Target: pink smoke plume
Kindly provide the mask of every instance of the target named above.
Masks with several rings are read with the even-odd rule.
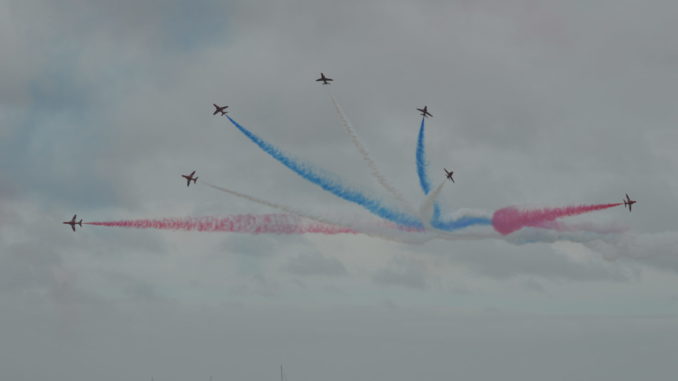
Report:
[[[266,233],[277,234],[302,234],[309,233],[332,234],[356,234],[360,232],[347,228],[310,221],[296,216],[284,214],[265,214],[263,215],[237,215],[225,217],[175,218],[127,220],[103,222],[84,222],[83,224],[100,226],[119,227],[142,229],[177,230],[211,232],[230,232],[254,234],[262,234]]]
[[[500,209],[495,212],[492,219],[492,224],[495,230],[503,235],[507,235],[528,226],[531,227],[557,228],[557,224],[550,223],[559,218],[569,216],[573,216],[581,214],[610,208],[622,205],[621,203],[615,203],[611,204],[604,204],[577,206],[572,206],[560,208],[549,208],[526,210],[520,210],[514,207],[509,207]]]

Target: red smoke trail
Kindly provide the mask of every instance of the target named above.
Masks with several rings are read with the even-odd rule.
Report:
[[[332,234],[357,234],[357,231],[343,227],[309,221],[292,215],[280,214],[266,214],[262,215],[237,215],[225,217],[175,218],[129,220],[102,222],[83,222],[83,224],[104,226],[144,229],[175,230],[213,232],[230,232],[256,234],[302,234],[309,233]]]
[[[577,215],[618,206],[623,204],[619,203],[605,204],[578,206],[573,206],[561,208],[548,208],[528,210],[520,210],[514,207],[509,207],[497,210],[494,214],[492,219],[492,223],[495,230],[503,235],[506,235],[528,226],[537,227],[547,227],[548,223],[562,217]]]

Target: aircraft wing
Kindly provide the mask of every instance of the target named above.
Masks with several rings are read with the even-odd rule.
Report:
[[[75,232],[76,231],[75,226],[75,224],[72,224],[71,226],[73,231]]]

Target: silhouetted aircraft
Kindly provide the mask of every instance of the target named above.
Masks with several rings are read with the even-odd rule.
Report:
[[[192,180],[194,184],[195,184],[198,178],[197,176],[195,177],[192,176],[197,172],[195,170],[188,175],[180,175],[187,180],[187,188],[190,184]]]
[[[636,203],[638,201],[633,200],[632,201],[627,193],[626,195],[626,199],[623,199],[623,201],[626,208],[627,205],[630,213],[632,209],[632,205]]]
[[[73,231],[75,232],[76,230],[75,225],[80,225],[78,226],[82,227],[82,219],[79,220],[81,221],[76,222],[76,219],[77,215],[74,215],[72,219],[69,221],[64,221],[63,224],[65,224],[70,225]]]
[[[445,168],[444,167],[445,174],[447,179],[451,180],[453,183],[455,182],[452,176],[453,176],[454,171],[449,171]]]
[[[427,106],[422,107],[424,108],[417,108],[418,112],[419,110],[420,112],[423,117],[432,117],[432,116],[427,110]]]
[[[215,112],[214,110],[213,115],[216,115],[217,113],[221,113],[222,116],[227,114],[227,113],[226,109],[230,106],[224,106],[222,107],[215,104],[212,105],[215,107]]]
[[[334,81],[333,80],[333,79],[326,77],[321,71],[321,76],[318,80],[317,78],[316,81],[322,81],[324,86],[325,85],[329,84],[328,82]]]

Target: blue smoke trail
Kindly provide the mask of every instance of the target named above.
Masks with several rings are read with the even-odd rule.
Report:
[[[431,226],[437,229],[447,231],[453,231],[476,225],[492,225],[491,219],[484,217],[473,217],[465,216],[456,220],[444,221],[439,220],[441,216],[440,205],[434,201],[433,209],[433,213],[431,221]],[[416,166],[421,188],[425,195],[429,194],[431,190],[431,186],[428,176],[426,154],[424,140],[425,142],[425,119],[423,116],[418,135],[416,151]]]
[[[423,228],[423,224],[415,217],[388,208],[382,205],[379,201],[370,198],[357,191],[346,188],[336,181],[320,174],[308,164],[293,159],[289,157],[276,147],[265,141],[238,123],[228,115],[226,116],[232,124],[254,143],[275,159],[296,173],[303,178],[319,186],[325,190],[341,198],[359,205],[376,215],[380,217],[406,227],[419,228]]]
[[[421,189],[425,195],[429,195],[431,188],[428,177],[427,164],[424,141],[425,131],[425,117],[422,117],[422,119],[418,135],[416,151],[416,167]],[[438,220],[440,216],[440,207],[438,203],[434,203],[432,222]]]
[[[425,123],[425,119],[426,118],[422,117],[421,123],[418,135],[416,151],[416,166],[420,184],[421,188],[425,195],[428,195],[430,191],[430,183],[428,178],[427,169],[427,163],[425,153],[424,141]]]
[[[448,221],[440,221],[438,217],[435,216],[431,222],[431,226],[437,229],[442,230],[449,231],[453,231],[461,229],[475,225],[492,225],[491,219],[486,217],[473,217],[465,216],[460,218],[456,220]]]

